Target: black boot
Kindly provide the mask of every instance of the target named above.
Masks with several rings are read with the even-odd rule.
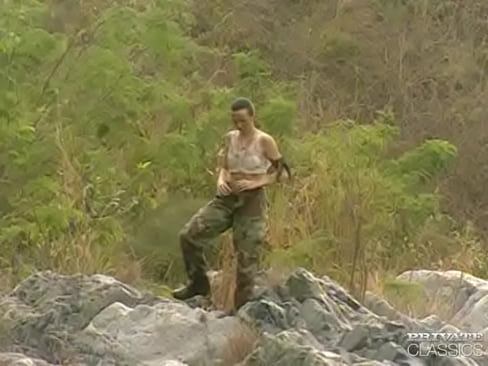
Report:
[[[192,237],[190,228],[185,227],[179,234],[181,250],[182,250],[184,265],[190,282],[185,286],[172,292],[172,296],[176,299],[184,301],[199,295],[206,297],[210,292],[210,284],[205,271],[206,265],[204,259],[202,246],[195,245],[195,238]]]
[[[188,285],[181,288],[177,289],[172,292],[172,296],[176,299],[184,301],[199,295],[207,297],[210,293],[210,284],[208,280],[207,276],[200,276],[197,280],[191,281]]]

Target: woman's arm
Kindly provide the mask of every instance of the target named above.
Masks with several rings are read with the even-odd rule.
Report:
[[[227,155],[229,147],[230,132],[224,136],[222,146],[218,153],[218,169],[217,188],[220,194],[227,194],[231,192],[231,189],[228,184],[230,180],[230,175],[228,171],[227,159]]]
[[[219,174],[218,175],[218,181],[227,181],[229,177],[228,167],[227,162],[227,157],[229,146],[229,144],[230,132],[223,136],[224,137],[222,142],[221,147],[218,153],[218,162],[217,166]]]
[[[287,174],[287,179],[291,179],[291,174],[290,170],[283,157],[279,149],[275,140],[272,136],[265,134],[267,135],[263,135],[263,146],[265,155],[267,159],[271,161],[272,165],[267,175],[263,176],[263,184],[268,185],[281,181],[284,169]]]

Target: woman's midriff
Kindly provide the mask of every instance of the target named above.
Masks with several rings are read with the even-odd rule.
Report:
[[[241,214],[254,217],[265,217],[265,211],[267,206],[266,195],[262,186],[254,189],[237,192],[232,183],[241,180],[259,180],[264,175],[255,174],[233,173],[228,174],[229,179],[228,183],[230,187],[234,192],[228,196],[230,200],[232,200],[234,207],[239,207],[240,213]]]
[[[232,189],[233,182],[236,182],[242,180],[247,180],[254,181],[258,180],[262,178],[263,174],[254,174],[236,173],[230,173],[229,176],[230,180],[228,183]]]

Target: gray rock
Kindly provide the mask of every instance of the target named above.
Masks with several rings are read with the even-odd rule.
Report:
[[[438,331],[446,325],[437,315],[433,314],[426,317],[419,321],[423,323],[424,325],[430,329]]]
[[[404,349],[397,344],[390,342],[386,342],[379,348],[376,354],[375,358],[382,361],[387,360],[396,362],[402,360],[407,360],[410,358]]]
[[[212,357],[219,357],[220,347],[225,347],[228,335],[239,321],[235,318],[217,317],[217,313],[206,313],[182,304],[146,295],[108,276],[64,276],[50,272],[41,272],[23,281],[7,296],[0,300],[0,326],[4,334],[9,334],[2,343],[3,350],[15,349],[54,363],[58,360],[69,359],[73,364],[86,365],[160,365],[165,362],[205,360],[212,363]],[[191,352],[184,345],[188,342],[192,343]]]
[[[290,327],[287,319],[287,315],[285,310],[282,306],[264,299],[256,301],[253,301],[246,304],[239,310],[238,315],[245,322],[271,333],[275,333]]]
[[[369,334],[367,329],[360,325],[356,327],[351,331],[346,333],[340,343],[338,344],[348,352],[358,350],[366,346],[368,342],[368,338]]]
[[[377,315],[386,317],[393,320],[399,320],[402,314],[392,307],[388,302],[377,295],[368,291],[365,295],[365,300],[364,305]]]
[[[310,298],[315,299],[321,300],[324,292],[320,284],[314,277],[311,273],[302,268],[299,268],[291,274],[286,282],[285,286],[288,290],[288,294],[293,298],[301,302],[302,302]]]
[[[8,295],[0,298],[0,328],[4,337],[0,341],[0,362],[7,364],[49,366],[63,361],[75,366],[160,366],[219,366],[233,344],[240,342],[239,333],[248,326],[254,327],[262,336],[256,347],[239,366],[282,365],[361,365],[365,366],[394,365],[415,366],[488,365],[488,357],[466,360],[439,358],[435,361],[412,357],[404,350],[407,345],[406,331],[455,331],[459,329],[433,315],[420,320],[411,318],[399,312],[378,296],[369,293],[364,305],[360,304],[339,285],[327,277],[318,278],[301,268],[292,273],[282,284],[266,288],[263,283],[254,300],[242,307],[235,317],[199,308],[209,305],[196,298],[186,303],[167,300],[143,294],[133,288],[106,276],[63,276],[49,272],[41,272],[24,281]],[[482,280],[469,277],[464,278],[461,288],[454,291],[449,285],[449,275],[423,273],[412,276],[425,282],[428,289],[435,291],[440,287],[439,296],[454,296],[457,300],[457,316],[463,320],[461,324],[467,326],[483,316],[488,288]],[[246,352],[255,346],[255,334],[243,343]],[[488,326],[476,326],[488,333]]]
[[[334,316],[320,304],[317,300],[313,299],[308,299],[303,302],[300,310],[301,316],[304,320],[306,326],[308,330],[315,334],[319,334],[323,332],[329,332],[334,331],[338,332],[344,329],[347,329],[347,325],[343,324]]]
[[[261,346],[254,351],[245,361],[243,364],[247,366],[266,366],[270,365],[277,366],[331,366],[354,365],[371,366],[390,365],[390,363],[382,363],[372,360],[368,360],[352,355],[341,355],[330,351],[322,350],[310,341],[311,335],[304,331],[284,331],[275,336],[266,336],[263,341]]]
[[[437,315],[430,315],[420,320],[414,319],[394,309],[387,301],[372,293],[366,293],[366,297],[365,306],[378,315],[397,322],[401,324],[409,331],[427,332],[432,331],[439,331],[448,324],[440,319]]]
[[[475,331],[480,331],[488,326],[488,318],[484,315],[488,310],[488,281],[476,277],[459,271],[440,271],[419,270],[415,271],[408,271],[401,274],[396,278],[406,281],[414,281],[423,285],[430,297],[436,297],[441,302],[445,304],[451,304],[453,315],[452,322],[459,325],[466,330]]]
[[[23,350],[29,351],[34,350],[35,355],[54,363],[58,359],[69,358],[74,351],[69,344],[71,335],[87,326],[93,318],[102,310],[111,304],[118,302],[130,306],[145,303],[151,304],[160,301],[154,297],[142,294],[138,291],[110,277],[101,275],[85,276],[81,275],[73,276],[64,276],[49,271],[36,274],[23,281],[7,296],[0,300],[0,326],[4,334],[8,334],[7,338],[2,340],[5,347],[17,345]]]
[[[23,354],[17,353],[0,353],[0,365],[9,366],[55,366],[43,360],[28,357]]]
[[[232,317],[219,318],[213,313],[209,313],[177,303],[163,303],[152,306],[140,305],[132,309],[120,303],[115,303],[102,311],[92,321],[76,338],[74,342],[83,354],[96,355],[102,360],[106,358],[121,359],[130,364],[159,365],[163,362],[178,360],[193,365],[214,365],[232,337],[241,331],[239,319]]]
[[[484,363],[480,364],[473,360],[468,359],[464,358],[455,357],[452,357],[448,358],[444,358],[437,363],[438,366],[468,366],[487,365]]]
[[[475,294],[471,297],[469,302],[469,306],[463,306],[459,312],[455,315],[454,320],[459,322],[462,326],[466,328],[476,332],[481,331],[488,326],[488,294],[484,295],[483,296],[485,289],[481,289],[479,293]]]

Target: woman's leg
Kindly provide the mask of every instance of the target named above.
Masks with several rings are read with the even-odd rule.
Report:
[[[181,300],[185,300],[197,295],[208,295],[210,291],[210,287],[206,272],[206,265],[203,254],[203,250],[209,243],[209,241],[230,228],[232,224],[232,217],[235,197],[229,196],[224,197],[216,197],[198,211],[185,225],[179,233],[180,244],[186,271],[189,279],[189,284],[186,286],[173,292],[174,297]]]
[[[233,241],[237,256],[236,290],[234,296],[234,307],[236,311],[252,297],[255,281],[255,277],[259,269],[259,258],[264,245],[266,230],[267,204],[265,192],[262,188],[254,191],[245,192],[242,196],[242,204],[236,208],[233,225]]]

